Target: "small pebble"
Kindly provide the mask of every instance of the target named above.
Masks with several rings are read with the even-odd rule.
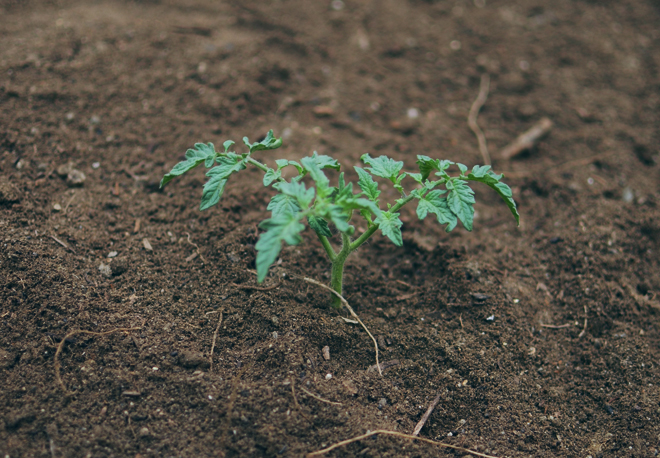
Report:
[[[329,346],[324,346],[322,350],[323,356],[325,360],[330,360],[330,351]]]
[[[54,211],[57,212],[61,211],[62,209],[61,205],[57,203],[55,203],[52,208],[53,208]]]
[[[118,254],[118,252],[117,251],[113,251],[109,253],[108,253],[107,257],[109,258],[113,258],[117,256]]]
[[[328,373],[325,377],[326,380],[330,380],[332,378],[332,374],[330,373]]]
[[[76,169],[71,169],[67,175],[66,182],[69,187],[79,187],[83,185],[86,179],[86,175],[83,172]]]

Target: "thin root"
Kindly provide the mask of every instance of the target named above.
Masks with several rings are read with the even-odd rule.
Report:
[[[219,320],[213,335],[212,344],[209,357],[210,365],[210,370],[212,370],[213,364],[213,355],[216,342],[219,330],[220,327],[223,321],[223,315],[221,310]]]
[[[584,305],[584,310],[585,314],[584,325],[583,329],[578,336],[578,339],[582,338],[586,333],[587,327],[587,307],[588,306]]]
[[[378,434],[388,435],[393,436],[416,440],[443,447],[448,448],[478,456],[486,458],[498,458],[493,456],[480,453],[472,450],[457,446],[420,437],[388,430],[375,430],[359,436],[339,442],[331,446],[321,450],[307,454],[307,457],[319,456],[337,448],[355,442],[359,441]]]
[[[479,94],[473,103],[470,109],[467,121],[470,128],[474,133],[477,138],[479,145],[479,149],[485,165],[490,165],[491,161],[487,146],[485,135],[478,125],[477,120],[478,113],[485,103],[488,97],[490,79],[488,74],[484,74],[481,76],[480,89]]]
[[[294,386],[294,380],[295,379],[291,378],[291,388],[294,401],[294,403],[300,412],[302,416],[308,420],[308,422],[312,420],[306,415],[298,402]]]
[[[418,436],[429,417],[439,402],[441,395],[439,392],[438,394],[431,403],[423,416],[416,426],[411,436]]]
[[[331,401],[320,397],[320,396],[314,394],[308,390],[301,386],[300,389],[310,396],[322,402],[334,405],[342,405],[342,403],[338,402]]]
[[[382,372],[381,367],[379,363],[379,354],[378,345],[376,340],[368,329],[360,319],[346,300],[343,296],[326,285],[315,280],[303,276],[303,280],[316,285],[329,291],[337,297],[339,298],[343,305],[347,308],[350,313],[359,323],[363,327],[374,343],[376,356],[376,364],[378,368],[380,374],[382,377]]]
[[[144,326],[144,322],[141,326],[130,328],[120,328],[104,332],[96,332],[81,330],[72,331],[64,336],[58,345],[54,358],[55,377],[59,384],[66,393],[69,393],[62,380],[60,373],[61,366],[59,360],[59,356],[63,349],[67,339],[78,334],[85,334],[95,336],[103,336],[118,332],[125,332],[139,330]]]

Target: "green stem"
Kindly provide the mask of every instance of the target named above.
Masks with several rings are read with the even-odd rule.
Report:
[[[357,239],[351,243],[350,248],[351,252],[355,250],[370,238],[378,229],[380,225],[374,224]],[[397,203],[388,211],[391,213],[396,212],[415,197],[411,194],[406,197],[397,201]]]
[[[326,236],[317,233],[317,235],[329,258],[330,258],[331,262],[334,262],[337,256],[337,255],[328,240]]]
[[[332,289],[341,295],[343,295],[343,271],[346,260],[352,251],[351,248],[351,241],[349,236],[343,233],[342,234],[342,248],[335,258],[332,263],[331,284]],[[342,304],[340,299],[333,295],[332,298],[332,305],[336,308],[341,308]]]

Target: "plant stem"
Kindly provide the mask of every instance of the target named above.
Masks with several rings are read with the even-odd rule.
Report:
[[[330,258],[331,262],[334,262],[337,256],[337,255],[328,240],[325,236],[317,233],[317,235],[329,258]]]
[[[331,288],[339,294],[343,296],[343,275],[344,265],[346,260],[352,251],[351,248],[351,238],[346,234],[342,233],[342,247],[339,253],[337,253],[335,258],[332,263],[331,282]],[[332,302],[333,307],[337,308],[341,308],[342,304],[340,299],[333,295]]]

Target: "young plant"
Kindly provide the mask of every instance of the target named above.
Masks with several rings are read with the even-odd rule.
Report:
[[[355,192],[353,184],[345,181],[344,172],[340,173],[336,187],[332,187],[323,169],[340,170],[340,164],[333,158],[314,152],[312,156],[303,158],[299,162],[282,159],[275,160],[277,168],[271,168],[253,158],[253,153],[280,148],[282,140],[274,137],[272,129],[261,142],[250,143],[247,137],[242,138],[249,151],[239,154],[228,150],[236,143],[230,140],[223,143],[224,152],[216,152],[213,144],[198,143],[186,152],[186,159],[176,165],[161,181],[161,187],[176,177],[203,163],[208,170],[206,174],[209,179],[203,188],[200,210],[206,210],[219,202],[230,176],[252,165],[264,172],[263,185],[277,190],[267,208],[272,216],[258,226],[264,230],[257,243],[256,269],[259,283],[264,280],[270,267],[276,260],[284,243],[296,245],[302,242],[301,233],[307,223],[317,235],[332,264],[331,287],[341,296],[344,266],[348,257],[379,230],[397,246],[402,246],[401,222],[398,211],[413,200],[417,202],[416,215],[423,220],[431,212],[448,231],[454,230],[459,220],[468,231],[472,231],[474,211],[474,193],[467,183],[471,181],[485,183],[500,195],[517,221],[519,217],[511,190],[489,166],[474,166],[470,172],[464,164],[417,155],[418,173],[402,172],[403,163],[384,156],[373,158],[367,153],[360,157],[366,168],[356,167],[359,191]],[[385,208],[380,203],[380,190],[374,176],[389,180],[401,196],[393,204],[387,203]],[[357,212],[365,221],[367,229],[358,236],[351,222]],[[289,180],[282,177],[282,169],[292,166],[298,174]],[[337,251],[328,240],[337,234],[342,242]],[[414,182],[415,187],[407,194],[402,183],[406,180]],[[452,177],[447,170],[455,164],[460,173]],[[302,179],[306,177],[311,178],[312,183],[309,188]],[[333,296],[333,306],[340,307],[340,300]]]

